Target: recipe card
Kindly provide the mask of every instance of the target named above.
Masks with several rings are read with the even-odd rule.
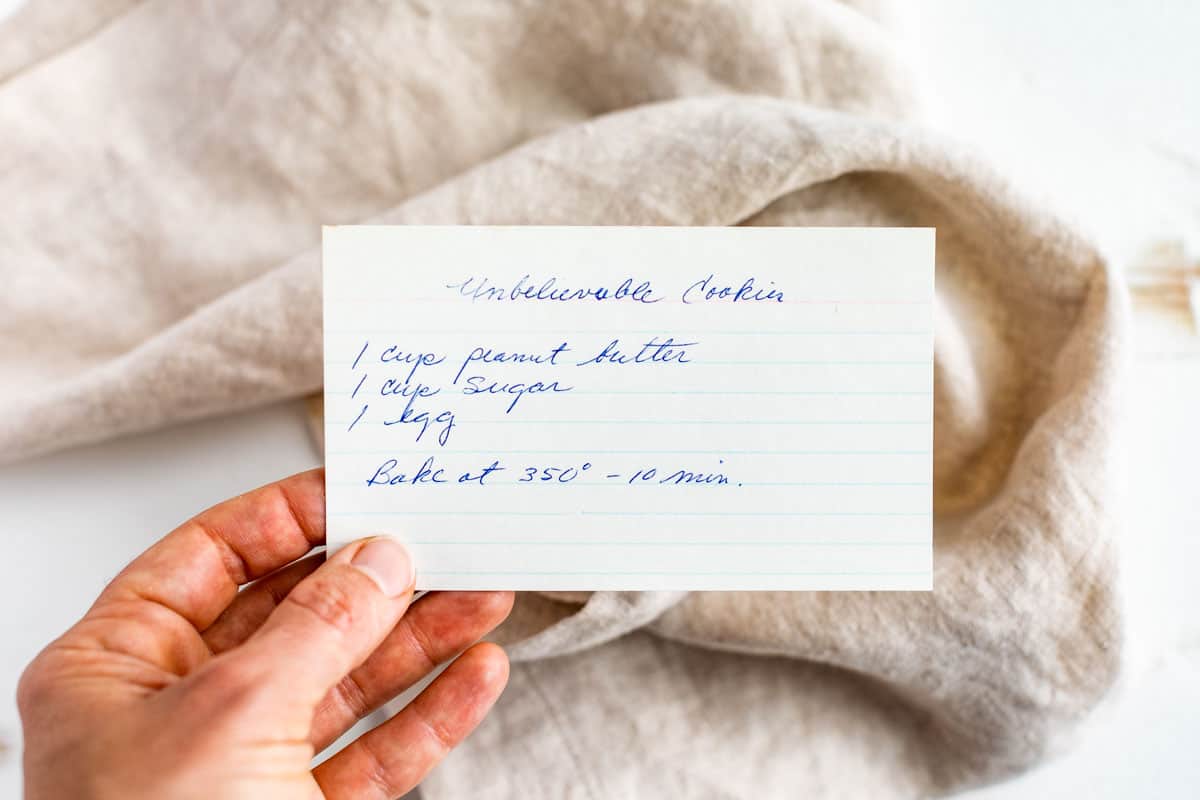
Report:
[[[934,230],[910,228],[338,226],[323,230],[327,523],[330,548],[379,532],[397,536],[414,555],[420,589],[621,590],[930,590],[931,584]]]

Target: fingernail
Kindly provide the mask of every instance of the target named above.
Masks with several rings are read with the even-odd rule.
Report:
[[[414,566],[406,549],[397,541],[385,536],[379,536],[367,541],[352,558],[351,564],[372,579],[381,590],[390,597],[397,597],[404,593],[413,583],[415,578]]]

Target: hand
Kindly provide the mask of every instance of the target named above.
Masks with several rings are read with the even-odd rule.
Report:
[[[25,731],[25,778],[27,799],[176,798],[395,798],[409,790],[481,721],[502,690],[508,675],[507,657],[497,645],[475,642],[508,615],[512,593],[438,592],[413,603],[413,569],[404,548],[386,538],[367,539],[345,547],[322,564],[321,555],[290,563],[324,541],[323,473],[317,469],[222,503],[179,527],[116,576],[82,620],[42,652],[26,670],[17,693]],[[311,758],[359,719],[465,648],[469,648],[401,712],[310,772]],[[256,580],[240,594],[238,586]]]

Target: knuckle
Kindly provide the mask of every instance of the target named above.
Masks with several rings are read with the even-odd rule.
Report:
[[[16,697],[19,711],[22,717],[26,719],[46,702],[51,695],[53,682],[48,679],[40,655],[24,669],[18,681]]]
[[[334,692],[339,701],[347,711],[356,719],[361,719],[372,710],[370,702],[365,691],[351,672],[335,685]]]
[[[411,645],[410,652],[424,662],[424,668],[427,673],[436,668],[444,656],[439,656],[438,649],[431,640],[429,634],[418,625],[414,625],[408,619],[402,619],[399,625],[399,630],[402,630],[407,637]]]
[[[321,538],[320,534],[312,529],[309,519],[310,515],[303,512],[284,483],[277,483],[265,489],[260,506],[262,516],[261,523],[274,539],[290,541],[302,539],[304,544],[308,547]]]
[[[458,737],[441,721],[419,708],[414,708],[415,718],[427,734],[428,741],[434,746],[439,758],[449,753],[457,743]]]
[[[368,735],[360,739],[362,753],[366,761],[365,770],[366,777],[377,789],[380,796],[395,796],[399,793],[406,791],[408,786],[413,783],[404,766],[386,758],[376,749],[373,737]]]
[[[321,626],[342,635],[350,631],[362,615],[361,602],[347,581],[328,579],[318,579],[304,582],[286,598],[285,603],[289,603],[311,617]]]

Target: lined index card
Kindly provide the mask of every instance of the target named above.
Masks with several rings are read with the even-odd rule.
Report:
[[[414,554],[421,589],[498,589],[929,590],[931,582],[934,231],[918,229],[342,226],[324,230],[325,382],[328,538],[331,548],[376,532],[396,535]]]

